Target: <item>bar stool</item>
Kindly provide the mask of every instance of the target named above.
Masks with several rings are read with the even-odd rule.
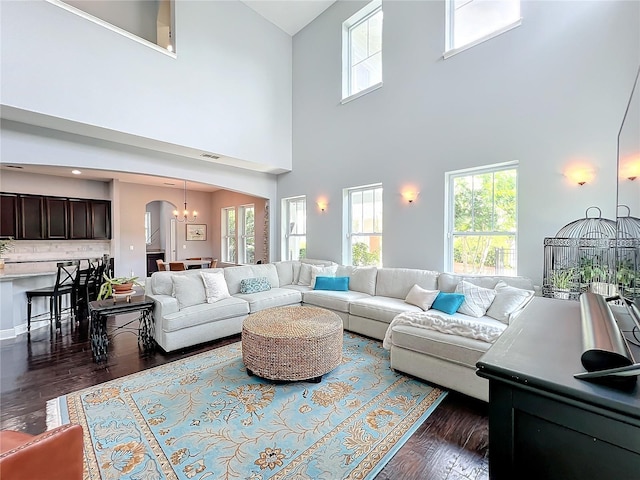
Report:
[[[56,329],[61,328],[62,300],[63,296],[69,295],[70,299],[70,310],[73,316],[76,301],[74,288],[75,280],[79,267],[79,261],[57,262],[57,268],[56,281],[55,286],[26,291],[27,298],[28,332],[30,332],[30,328],[33,297],[49,297],[50,311],[50,321],[51,323],[55,315]]]

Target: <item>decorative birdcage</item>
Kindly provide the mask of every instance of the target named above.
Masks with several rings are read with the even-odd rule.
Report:
[[[629,207],[625,205],[619,205],[618,208],[624,207],[627,211],[626,216],[618,216],[615,267],[616,265],[616,282],[618,286],[620,294],[631,299],[640,297],[640,218],[632,217]]]
[[[571,222],[559,230],[555,237],[544,238],[544,252],[543,295],[557,298],[577,300],[580,294],[588,289],[606,295],[616,294],[615,268],[616,222],[602,217],[601,210],[597,207],[588,207],[584,218]],[[589,217],[589,212],[592,208],[598,211],[598,217]]]

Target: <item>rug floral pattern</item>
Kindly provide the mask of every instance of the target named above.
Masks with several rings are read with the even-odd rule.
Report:
[[[61,397],[70,421],[83,425],[85,432],[86,478],[151,480],[158,479],[307,479],[372,478],[447,393],[390,370],[388,354],[380,342],[345,333],[342,365],[323,377],[322,383],[299,382],[279,383],[248,376],[242,362],[240,342]]]

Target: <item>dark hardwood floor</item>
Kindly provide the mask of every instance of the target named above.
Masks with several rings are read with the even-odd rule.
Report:
[[[51,399],[81,389],[234,342],[240,339],[239,335],[169,354],[158,351],[145,356],[139,352],[135,333],[123,332],[111,337],[108,361],[100,366],[93,362],[88,337],[88,322],[85,320],[74,326],[68,322],[63,324],[62,332],[51,334],[48,328],[32,331],[30,341],[26,335],[0,342],[0,402],[1,428],[36,434],[46,431],[46,402]],[[488,404],[450,391],[446,398],[412,436],[377,476],[377,480],[488,479]],[[110,329],[127,321],[126,315],[108,321]]]

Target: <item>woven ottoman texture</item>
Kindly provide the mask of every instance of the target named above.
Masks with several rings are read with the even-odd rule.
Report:
[[[337,367],[342,362],[343,329],[342,320],[335,313],[321,308],[305,306],[291,306],[266,309],[250,315],[243,321],[242,334],[242,348],[243,360],[249,374],[254,374],[267,379],[292,381],[312,379],[319,382],[323,375]]]

